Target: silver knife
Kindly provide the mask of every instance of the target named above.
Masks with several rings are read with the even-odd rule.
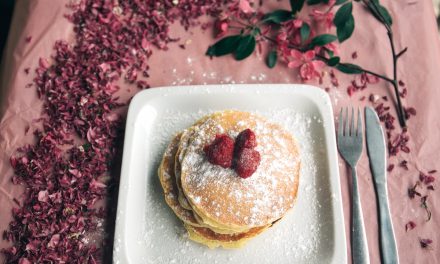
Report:
[[[366,140],[370,166],[374,181],[379,211],[380,241],[382,263],[387,264],[395,264],[399,262],[397,249],[389,207],[387,186],[386,173],[386,152],[384,135],[380,123],[379,119],[374,109],[370,107],[366,107],[365,110],[366,134]]]

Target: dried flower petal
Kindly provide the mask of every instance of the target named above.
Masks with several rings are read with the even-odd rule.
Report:
[[[114,163],[123,128],[121,117],[115,112],[125,105],[119,102],[115,93],[121,88],[116,84],[122,77],[144,89],[149,87],[148,83],[139,77],[149,78],[149,58],[153,53],[153,46],[166,51],[168,43],[179,40],[170,36],[170,25],[178,20],[187,29],[200,23],[196,19],[201,16],[219,14],[223,1],[218,0],[196,1],[180,1],[176,6],[170,1],[102,1],[85,0],[71,2],[69,6],[73,12],[65,16],[72,22],[75,39],[71,43],[56,41],[50,62],[42,57],[36,66],[33,86],[25,87],[35,87],[39,98],[43,101],[42,117],[32,121],[34,134],[36,144],[20,147],[14,156],[10,157],[10,163],[15,173],[12,179],[13,183],[23,185],[26,189],[23,199],[13,211],[13,218],[3,236],[12,243],[11,247],[2,250],[8,263],[100,263],[102,250],[109,241],[84,242],[87,236],[98,229],[98,220],[105,216],[104,211],[97,207],[97,202],[104,198],[109,188],[107,184],[99,180],[103,176],[107,177]],[[29,72],[30,68],[26,68],[25,73]]]
[[[391,172],[394,168],[394,164],[390,164],[387,169],[388,172]]]
[[[399,165],[401,167],[407,170],[409,170],[408,166],[408,162],[406,160],[402,160]]]
[[[408,195],[410,199],[413,199],[417,194],[417,196],[421,196],[422,195],[418,192],[417,192],[416,188],[418,187],[419,183],[420,182],[416,182],[416,183],[413,187],[409,188],[408,189]]]
[[[430,239],[419,239],[420,244],[421,248],[426,249],[430,248],[430,245],[434,242]]]
[[[409,221],[405,226],[405,231],[408,232],[406,231],[411,230],[415,228],[416,226],[416,225],[413,221]]]

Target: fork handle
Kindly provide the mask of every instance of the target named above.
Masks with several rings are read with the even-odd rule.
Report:
[[[367,242],[364,224],[361,205],[359,191],[358,186],[356,169],[353,167],[351,167],[353,188],[352,193],[352,215],[351,238],[352,258],[353,264],[370,264]]]

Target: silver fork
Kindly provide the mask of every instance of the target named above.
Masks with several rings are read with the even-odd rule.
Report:
[[[362,152],[363,144],[363,136],[361,115],[358,108],[357,129],[355,132],[355,120],[354,108],[352,108],[351,125],[349,123],[348,108],[346,108],[345,121],[343,118],[343,110],[342,108],[339,117],[339,125],[337,139],[338,150],[343,158],[350,167],[352,175],[352,212],[351,235],[352,260],[354,264],[359,264],[370,263],[366,237],[358,186],[356,166]],[[345,124],[345,131],[344,128],[344,122]]]

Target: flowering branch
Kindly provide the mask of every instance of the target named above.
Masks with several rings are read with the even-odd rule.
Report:
[[[379,19],[385,27],[387,31],[387,35],[389,40],[392,52],[393,68],[393,80],[386,80],[391,83],[394,89],[395,94],[397,101],[397,109],[399,120],[401,127],[406,127],[406,121],[404,109],[403,109],[398,89],[397,72],[397,62],[400,57],[407,51],[407,46],[403,50],[396,54],[392,28],[391,27],[391,17],[387,16],[385,12],[381,12],[381,7],[383,8],[377,1],[373,0],[363,0],[363,2],[369,9],[372,13],[377,15]]]
[[[307,0],[308,6],[314,6],[320,4],[326,7],[324,11],[314,8],[309,16],[314,19],[308,22],[299,18],[298,14],[304,5],[305,0],[291,1],[291,10],[278,10],[265,14],[260,14],[253,9],[247,0],[240,0],[229,6],[217,24],[217,37],[223,37],[227,32],[228,28],[241,29],[239,34],[225,37],[209,47],[206,53],[209,56],[221,56],[233,53],[237,60],[242,60],[251,55],[260,41],[269,41],[274,45],[274,49],[268,53],[267,64],[270,68],[274,67],[279,57],[291,68],[299,68],[302,80],[306,81],[316,78],[321,78],[319,70],[325,65],[332,67],[346,74],[368,74],[384,80],[393,86],[396,97],[397,113],[401,127],[406,127],[406,121],[405,112],[402,105],[398,89],[397,72],[397,60],[408,50],[406,48],[396,53],[391,25],[393,20],[386,8],[380,4],[378,0],[362,0],[362,2],[376,19],[386,28],[392,52],[393,64],[393,76],[389,77],[350,63],[344,63],[340,61],[340,57],[335,55],[337,51],[336,40],[341,43],[350,38],[354,30],[355,22],[352,14],[353,2],[345,0]],[[329,31],[333,26],[336,27],[336,35],[330,34],[316,34],[316,31]],[[341,6],[334,15],[333,10],[337,5]],[[312,28],[311,24],[318,24],[318,27]],[[235,22],[240,26],[229,25]]]

